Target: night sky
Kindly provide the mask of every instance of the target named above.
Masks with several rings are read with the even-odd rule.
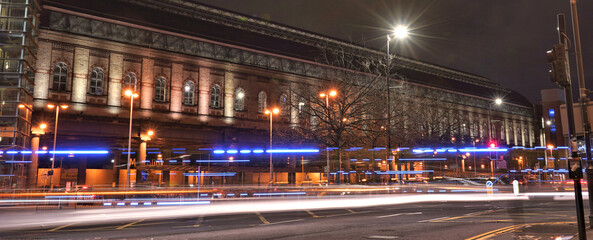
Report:
[[[569,0],[502,0],[490,1],[468,0],[413,0],[404,1],[372,0],[197,0],[201,3],[264,19],[312,32],[363,45],[379,50],[385,51],[385,34],[397,24],[401,23],[409,25],[413,35],[407,40],[392,45],[398,54],[435,64],[486,77],[498,82],[503,86],[517,91],[525,96],[533,103],[540,103],[540,90],[557,87],[549,79],[548,72],[550,68],[545,54],[558,40],[556,29],[556,14],[565,13],[569,38],[573,39]],[[579,1],[578,8],[586,85],[593,90],[593,6],[593,1]],[[573,47],[571,51],[572,77],[574,86],[578,85]]]

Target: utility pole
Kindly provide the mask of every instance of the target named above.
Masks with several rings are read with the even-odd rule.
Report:
[[[579,82],[579,87],[582,118],[585,145],[586,161],[586,169],[588,193],[589,199],[593,199],[593,162],[591,154],[590,125],[588,118],[587,107],[588,103],[587,92],[584,79],[584,73],[581,48],[580,33],[578,21],[578,15],[577,11],[576,0],[571,0],[571,10],[573,29],[573,35],[575,46],[575,57],[577,65],[577,74]],[[589,227],[593,226],[593,200],[589,200],[589,205],[590,209],[589,214]]]
[[[550,77],[553,82],[564,88],[567,111],[569,134],[568,133],[571,152],[571,156],[569,157],[569,161],[580,159],[577,152],[575,127],[573,103],[573,99],[571,82],[569,66],[566,40],[567,40],[564,14],[558,14],[558,24],[559,44],[555,44],[553,48],[547,52],[548,61],[552,65],[552,69],[550,72]],[[577,218],[579,235],[579,239],[584,240],[586,239],[584,212],[580,176],[575,176],[573,179],[574,187]]]

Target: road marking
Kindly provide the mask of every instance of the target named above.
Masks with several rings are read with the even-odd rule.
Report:
[[[313,217],[316,218],[318,218],[321,217],[308,210],[304,210]]]
[[[358,213],[350,209],[345,209],[351,213]]]
[[[519,224],[517,225],[513,225],[497,229],[466,239],[467,240],[483,240],[488,239],[499,234],[514,230],[525,226],[526,224]]]
[[[203,216],[200,216],[197,221],[196,224],[193,225],[193,227],[199,227],[203,221]]]
[[[266,224],[269,225],[280,224],[284,223],[288,223],[302,221],[305,219],[295,219],[293,220],[289,220],[277,222]]]
[[[367,238],[376,239],[394,239],[399,237],[395,236],[385,236],[373,235],[375,236],[370,236]]]
[[[437,218],[425,220],[417,221],[420,222],[430,222],[437,221],[442,219],[446,219],[450,217],[447,216],[445,217]]]
[[[127,227],[131,226],[137,223],[144,221],[144,219],[140,219],[140,220],[135,221],[122,226],[116,228],[117,230],[121,230],[126,228]]]
[[[355,214],[359,214],[371,212],[372,211],[360,211],[362,212],[348,213],[335,214],[331,215],[319,216],[320,217],[331,217],[342,216]]]
[[[412,213],[400,213],[388,215],[380,216],[375,217],[377,218],[383,218],[392,217],[404,215],[418,215],[423,213],[421,212],[416,212]]]
[[[485,211],[469,213],[459,216],[447,218],[443,218],[430,220],[430,222],[442,222],[452,220],[469,217],[474,217],[490,213],[492,213],[500,211],[501,210],[487,210]]]
[[[56,231],[61,229],[75,224],[76,223],[69,223],[71,224],[67,224],[59,227],[54,228],[50,230],[47,231],[51,232]]]
[[[262,215],[258,212],[256,212],[256,214],[261,221],[265,224],[269,224],[271,223],[262,216],[264,215]]]

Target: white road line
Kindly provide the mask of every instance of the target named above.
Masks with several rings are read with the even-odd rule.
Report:
[[[263,225],[272,225],[277,224],[288,223],[302,221],[305,219],[295,219],[293,220],[289,220],[277,222],[266,224],[260,224]]]
[[[394,239],[399,237],[395,236],[383,236],[373,235],[375,236],[370,236],[367,238],[376,239]]]
[[[383,218],[392,217],[404,215],[418,215],[423,213],[421,212],[415,212],[413,213],[400,213],[388,215],[378,216],[375,218]]]
[[[443,219],[450,218],[447,216],[445,217],[437,218],[425,220],[419,221],[417,222],[426,222],[435,221]]]

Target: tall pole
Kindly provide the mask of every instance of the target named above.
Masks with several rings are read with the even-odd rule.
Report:
[[[578,17],[576,0],[571,0],[571,9],[573,25],[573,34],[575,45],[575,55],[577,66],[577,74],[579,80],[580,98],[582,114],[584,134],[586,158],[586,164],[587,186],[589,199],[593,199],[593,161],[591,151],[590,129],[590,125],[587,111],[588,99],[586,95],[587,91],[584,79],[584,71],[583,66],[581,45],[580,36],[580,30],[578,22]],[[589,225],[593,227],[593,200],[589,200],[589,206],[590,210],[589,215]]]
[[[132,94],[130,97],[130,100],[131,98],[130,105],[129,131],[128,146],[127,162],[126,181],[126,189],[129,189],[130,185],[130,166],[131,146],[131,142],[132,128],[133,108],[133,101],[134,97]]]
[[[326,146],[326,162],[327,166],[326,167],[326,171],[327,181],[326,186],[329,186],[330,184],[330,163],[329,152],[329,148],[330,147]],[[328,112],[328,122],[330,118],[329,101],[329,93],[326,93],[325,96],[326,104],[326,108]]]
[[[270,184],[272,184],[274,183],[273,178],[273,168],[272,155],[273,137],[272,133],[273,129],[273,113],[274,112],[270,111],[270,137],[269,141],[270,143],[269,152],[269,156],[270,174]]]
[[[571,150],[571,158],[577,158],[578,156],[576,146],[573,146],[573,140],[576,144],[576,136],[574,114],[572,88],[570,78],[570,72],[567,71],[568,84],[564,86],[569,131],[568,135],[569,137],[569,142]],[[579,238],[583,240],[586,239],[586,235],[583,203],[581,185],[580,179],[573,179],[574,187],[577,218]],[[558,14],[558,23],[559,41],[566,49],[566,36],[564,16],[563,14]],[[575,16],[576,4],[575,0],[571,0],[571,5],[575,8],[570,10],[573,11],[573,19]],[[582,119],[585,119],[584,115]],[[565,52],[566,56],[567,52]],[[566,57],[567,61],[568,57]]]
[[[390,55],[390,42],[391,38],[390,38],[389,34],[386,36],[387,40],[387,55],[386,78],[387,98],[386,96],[387,120],[386,124],[387,143],[387,147],[388,157],[391,151],[391,118],[390,97],[390,66],[391,62]]]
[[[52,175],[50,177],[50,191],[54,190],[53,189],[53,180],[54,174],[55,158],[56,144],[57,134],[58,118],[59,114],[59,110],[61,106],[57,105],[56,108],[56,113],[55,120],[53,145],[52,158],[52,162],[51,171]]]

